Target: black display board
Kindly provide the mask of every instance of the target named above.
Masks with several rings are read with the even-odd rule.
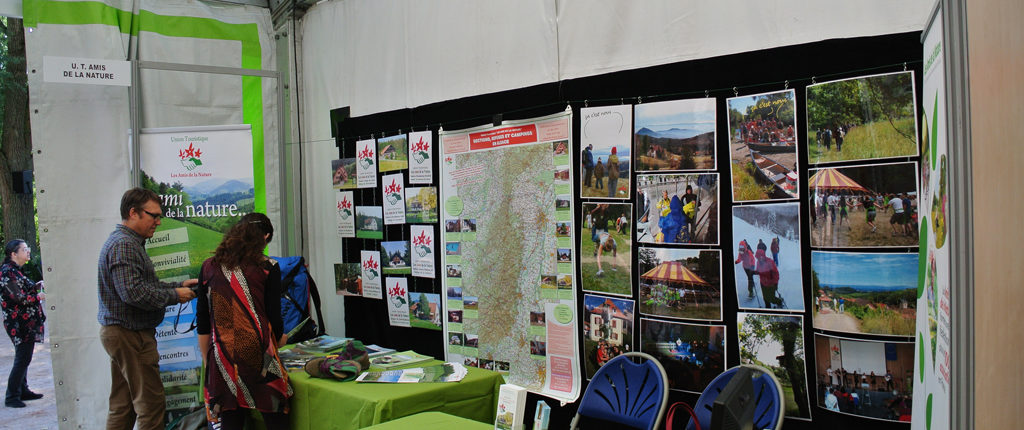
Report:
[[[456,130],[505,120],[530,118],[562,111],[569,103],[574,111],[572,149],[580,154],[579,111],[581,107],[651,102],[707,96],[717,97],[717,168],[723,184],[731,183],[726,102],[729,97],[790,89],[796,90],[796,117],[798,134],[801,214],[809,211],[807,177],[805,87],[812,83],[881,73],[914,70],[917,106],[921,106],[921,54],[920,31],[880,36],[830,40],[605,74],[448,101],[348,119],[348,107],[332,110],[332,126],[341,157],[355,157],[355,141],[429,129],[434,132],[434,160],[438,159],[437,129]],[[411,349],[437,357],[443,357],[444,343],[442,332],[389,326],[385,301],[355,297],[345,297],[346,336],[399,349]],[[818,407],[815,373],[814,332],[811,319],[810,264],[811,253],[809,224],[801,222],[804,298],[804,339],[807,381],[813,421],[785,419],[786,429],[905,429],[908,424],[835,413]],[[722,251],[723,321],[727,328],[727,368],[739,364],[736,320],[737,310],[733,271],[727,270],[737,252],[729,216],[733,199],[728,186],[722,186],[720,196],[720,247]],[[559,406],[557,401],[546,399],[552,410],[550,428],[567,428],[577,404]],[[357,262],[361,249],[380,249],[378,240],[343,239],[343,254],[347,261]],[[442,293],[440,277],[434,280],[409,277],[409,291]],[[382,205],[380,188],[354,190],[358,205]],[[409,240],[407,225],[385,226],[384,240]],[[683,401],[693,405],[699,396],[672,390],[669,402]],[[536,400],[545,398],[531,394],[527,401],[526,428],[530,428]],[[583,315],[581,291],[577,296],[579,315]],[[575,192],[576,208],[582,207],[578,188]],[[437,187],[439,167],[435,165],[433,185]],[[630,202],[635,202],[636,187],[633,183]],[[892,161],[916,161],[918,157],[910,157]],[[893,340],[889,338],[858,337],[871,340]],[[639,330],[639,311],[633,329]],[[440,237],[439,225],[435,225],[435,237]],[[575,221],[583,221],[579,209]],[[635,254],[632,267],[638,267]],[[634,285],[639,274],[634,270]]]

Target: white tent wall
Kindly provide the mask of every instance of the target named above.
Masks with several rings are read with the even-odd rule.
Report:
[[[241,51],[258,45],[259,55],[247,67],[275,70],[275,55],[269,11],[262,8],[207,4],[192,0],[138,0],[140,14],[132,15],[132,1],[67,1],[33,0],[25,2],[26,47],[41,249],[48,294],[47,307],[60,428],[101,428],[105,421],[109,388],[109,360],[98,339],[96,284],[96,264],[101,244],[120,219],[118,209],[121,193],[131,185],[129,91],[128,87],[51,83],[43,82],[43,55],[112,60],[127,60],[129,48],[128,28],[137,25],[140,60],[244,68]],[[262,130],[266,177],[267,211],[275,222],[280,219],[278,180],[277,82],[271,78],[253,78],[260,93],[243,100],[242,78],[183,72],[144,70],[139,82],[142,95],[140,128],[250,123]],[[230,40],[241,30],[250,45]],[[243,110],[255,106],[260,111],[255,114]],[[270,252],[280,251],[274,243]]]

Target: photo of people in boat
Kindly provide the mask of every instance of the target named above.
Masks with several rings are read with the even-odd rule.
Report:
[[[808,169],[808,183],[810,195],[811,246],[836,248],[849,247],[918,247],[918,202],[917,163],[912,162],[860,166]]]
[[[719,175],[715,173],[702,173],[698,174],[654,174],[637,176],[637,205],[640,214],[636,226],[638,241],[644,243],[686,244],[701,244],[712,245],[720,243],[718,229],[719,221]]]
[[[918,154],[917,125],[916,121],[917,113],[913,71],[899,72],[857,77],[806,86],[807,119],[806,126],[808,159],[810,164],[914,156]]]
[[[630,194],[632,105],[619,105],[592,108],[584,108],[580,109],[581,123],[581,146],[580,161],[583,174],[580,179],[580,196],[584,198],[590,197],[616,199],[629,199]]]
[[[799,184],[796,149],[795,106],[794,89],[775,92],[729,98],[727,104],[733,188],[733,200],[737,202],[786,199],[795,199],[799,197]]]
[[[883,342],[849,339],[815,334],[814,343],[817,402],[818,407],[835,412],[888,421],[911,422],[914,366],[914,342]]]
[[[725,370],[726,356],[725,325],[703,325],[679,323],[652,319],[640,318],[641,341],[640,350],[653,356],[662,364],[669,380],[670,389],[700,393],[717,376]]]
[[[722,320],[721,251],[716,249],[687,249],[640,247],[638,251],[638,263],[640,271],[639,291],[640,313],[665,317],[703,320]]]
[[[735,288],[739,307],[745,309],[770,309],[794,311],[804,311],[804,306],[801,269],[799,202],[733,206],[733,238],[738,242],[734,264]]]
[[[634,133],[633,137],[637,171],[712,170],[716,168],[716,98],[699,98],[639,104],[634,105]]]
[[[631,351],[633,347],[633,334],[634,308],[635,302],[632,300],[585,294],[584,299],[584,307],[585,313],[583,317],[585,369],[587,379],[591,378],[599,367],[613,358],[625,352]]]
[[[583,290],[627,296],[632,294],[631,270],[632,240],[632,230],[628,226],[632,213],[632,203],[583,203],[584,224],[579,232],[580,252],[581,285]]]

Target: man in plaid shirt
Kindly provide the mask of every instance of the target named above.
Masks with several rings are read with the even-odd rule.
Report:
[[[145,241],[152,236],[161,223],[162,213],[159,196],[151,190],[134,188],[124,193],[120,206],[122,221],[109,236],[101,251],[98,266],[98,286],[100,335],[101,341],[111,360],[111,373],[112,381],[107,422],[107,429],[132,429],[137,420],[139,429],[164,429],[165,397],[159,371],[155,328],[162,320],[166,306],[187,302],[196,296],[190,287],[198,283],[197,279],[188,279],[179,284],[158,281],[152,262],[145,251]]]

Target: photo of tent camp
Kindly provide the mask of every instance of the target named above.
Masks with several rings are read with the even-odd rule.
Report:
[[[643,314],[677,318],[704,320],[722,320],[721,250],[700,250],[639,247],[638,252],[638,262],[640,271],[639,292],[640,312]]]
[[[581,123],[581,151],[580,158],[582,173],[580,177],[580,195],[584,198],[590,197],[620,199],[629,199],[630,194],[632,105],[619,105],[580,109]]]
[[[361,268],[360,263],[335,263],[334,267],[336,295],[358,296],[362,296]]]
[[[651,355],[659,361],[665,369],[671,389],[700,393],[717,376],[725,370],[726,356],[725,325],[699,325],[678,323],[645,318],[641,318],[641,351]]]
[[[628,225],[633,205],[626,203],[605,204],[583,203],[584,224],[578,235],[580,242],[581,286],[584,291],[598,292],[628,296],[632,294],[631,270],[632,236]],[[622,218],[627,225],[623,228]]]
[[[914,362],[914,342],[884,342],[857,340],[814,334],[815,347],[817,406],[836,412],[883,420],[906,422],[911,421]]]
[[[381,206],[356,206],[355,210],[356,216],[356,237],[367,239],[383,239],[383,211]]]
[[[661,174],[637,176],[637,203],[640,215],[636,225],[638,241],[644,243],[690,244],[719,244],[719,226],[719,175],[715,173],[703,173],[701,174]]]
[[[381,243],[381,264],[384,275],[392,275],[411,274],[411,267],[408,241],[386,241]]]
[[[406,133],[393,136],[377,139],[377,155],[379,162],[379,171],[383,172],[406,169],[408,168],[408,141]]]
[[[633,138],[637,171],[696,170],[713,170],[716,166],[716,98],[700,98],[640,104],[634,105],[634,134]]]
[[[804,311],[800,243],[799,202],[733,206],[733,236],[738,242],[734,264],[735,288],[739,307],[746,309],[772,309],[796,311]]]
[[[915,331],[919,258],[918,253],[853,253],[812,251],[811,258],[812,276],[811,280],[814,305],[813,324],[816,329],[882,335],[913,336]]]
[[[857,160],[914,156],[918,154],[916,111],[916,98],[914,86],[914,75],[912,71],[858,77],[806,86],[807,139],[808,161],[812,164]]]
[[[733,190],[733,198],[736,202],[786,199],[795,199],[799,197],[795,124],[795,90],[786,90],[749,96],[729,98],[727,104]]]
[[[331,161],[332,175],[332,185],[334,189],[353,189],[357,188],[356,167],[356,158],[346,158]]]
[[[909,247],[918,245],[918,202],[917,163],[906,162],[839,168],[809,169],[809,179],[811,227],[811,247]]]
[[[440,318],[440,296],[437,294],[414,292],[408,292],[409,298],[409,314],[411,327],[416,328],[421,328],[440,331],[442,330],[442,322]]]
[[[803,316],[776,315],[741,312],[737,314],[740,360],[742,364],[754,364],[771,370],[783,387],[786,418],[811,419],[810,402],[807,390],[803,322]]]
[[[437,192],[437,187],[408,187],[405,189],[406,207],[406,219],[407,223],[438,223]]]
[[[599,367],[613,358],[625,352],[631,351],[633,347],[633,330],[634,300],[584,294],[584,349],[586,377],[590,380]]]

